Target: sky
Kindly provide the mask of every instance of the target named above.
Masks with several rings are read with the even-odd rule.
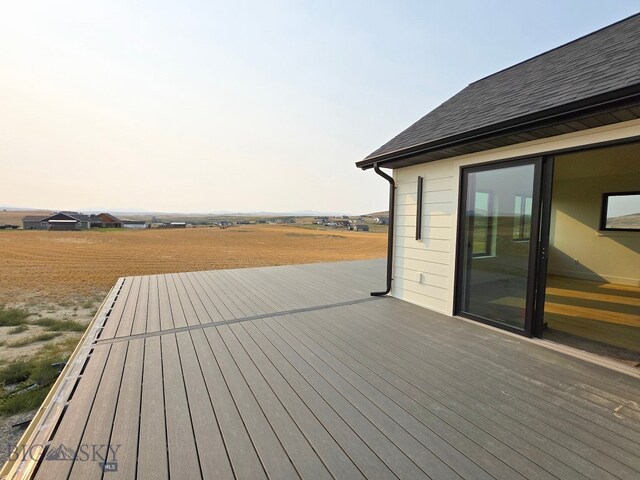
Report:
[[[165,212],[262,211],[291,211],[308,210],[362,214],[386,209],[388,184],[372,172],[357,170],[354,164],[473,81],[638,12],[639,1],[394,1],[132,1],[46,1],[3,2],[0,18],[0,206],[79,210],[105,209]]]

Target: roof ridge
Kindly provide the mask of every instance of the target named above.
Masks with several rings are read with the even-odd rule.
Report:
[[[507,67],[467,84],[470,86],[485,80],[486,79],[507,71],[545,55],[573,44],[593,35],[600,33],[600,32],[616,26],[633,18],[640,16],[640,12],[638,12],[622,19],[593,31],[556,47],[545,51]]]

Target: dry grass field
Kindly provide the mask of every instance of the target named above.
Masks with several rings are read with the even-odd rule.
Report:
[[[294,226],[274,225],[250,225],[225,229],[213,228],[129,230],[95,230],[76,232],[23,231],[0,231],[0,304],[29,304],[35,302],[76,302],[102,295],[122,276],[202,270],[334,261],[382,257],[385,253],[386,237],[383,233],[311,230]]]

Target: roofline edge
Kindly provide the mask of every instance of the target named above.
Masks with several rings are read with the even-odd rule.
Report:
[[[627,87],[573,102],[549,109],[518,117],[499,123],[429,142],[408,147],[373,157],[368,157],[355,163],[356,167],[365,170],[372,168],[374,163],[381,165],[397,160],[446,148],[463,145],[472,141],[482,141],[499,134],[515,133],[524,129],[545,126],[541,125],[552,120],[557,120],[574,115],[593,113],[619,103],[629,103],[635,100],[640,102],[640,83]]]

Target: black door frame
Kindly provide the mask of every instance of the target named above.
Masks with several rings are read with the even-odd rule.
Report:
[[[547,278],[547,269],[549,254],[550,228],[551,216],[554,163],[554,156],[548,155],[542,157],[542,164],[538,222],[539,226],[538,247],[538,256],[535,274],[534,304],[532,336],[542,338],[544,327],[544,313],[545,297]]]
[[[458,219],[456,245],[455,287],[454,294],[454,314],[525,336],[541,335],[542,329],[546,275],[538,275],[546,270],[546,260],[548,248],[550,213],[551,184],[547,180],[550,170],[552,175],[552,157],[532,156],[518,159],[508,159],[492,162],[461,167],[458,198]],[[462,243],[465,228],[468,181],[467,173],[485,171],[521,165],[534,165],[533,190],[531,221],[531,233],[529,241],[528,275],[526,292],[524,329],[520,329],[496,322],[467,313],[462,312],[462,291],[465,287],[465,280],[462,271],[464,260],[465,247]],[[545,242],[541,242],[541,235],[546,235]],[[538,255],[541,251],[545,255]],[[543,197],[545,201],[543,210]],[[540,227],[546,224],[546,228]],[[541,214],[545,216],[544,221]]]
[[[454,314],[468,318],[525,336],[542,338],[544,327],[544,313],[545,295],[549,249],[554,157],[558,155],[586,151],[591,151],[620,145],[640,143],[640,135],[619,139],[542,152],[535,155],[520,156],[461,167],[458,196],[458,213],[455,261],[454,302]],[[538,190],[538,201],[531,207],[536,209],[536,217],[532,216],[532,224],[536,218],[538,230],[537,237],[531,236],[531,241],[535,241],[536,256],[533,273],[529,272],[534,280],[530,296],[535,300],[531,306],[527,305],[528,312],[530,319],[529,332],[527,332],[525,317],[525,331],[517,329],[460,312],[460,291],[463,286],[460,273],[462,262],[462,233],[464,228],[463,195],[465,184],[464,171],[475,167],[482,169],[491,165],[498,165],[492,168],[498,168],[506,163],[522,160],[529,160],[538,158],[540,162]],[[529,297],[530,290],[526,292]]]

